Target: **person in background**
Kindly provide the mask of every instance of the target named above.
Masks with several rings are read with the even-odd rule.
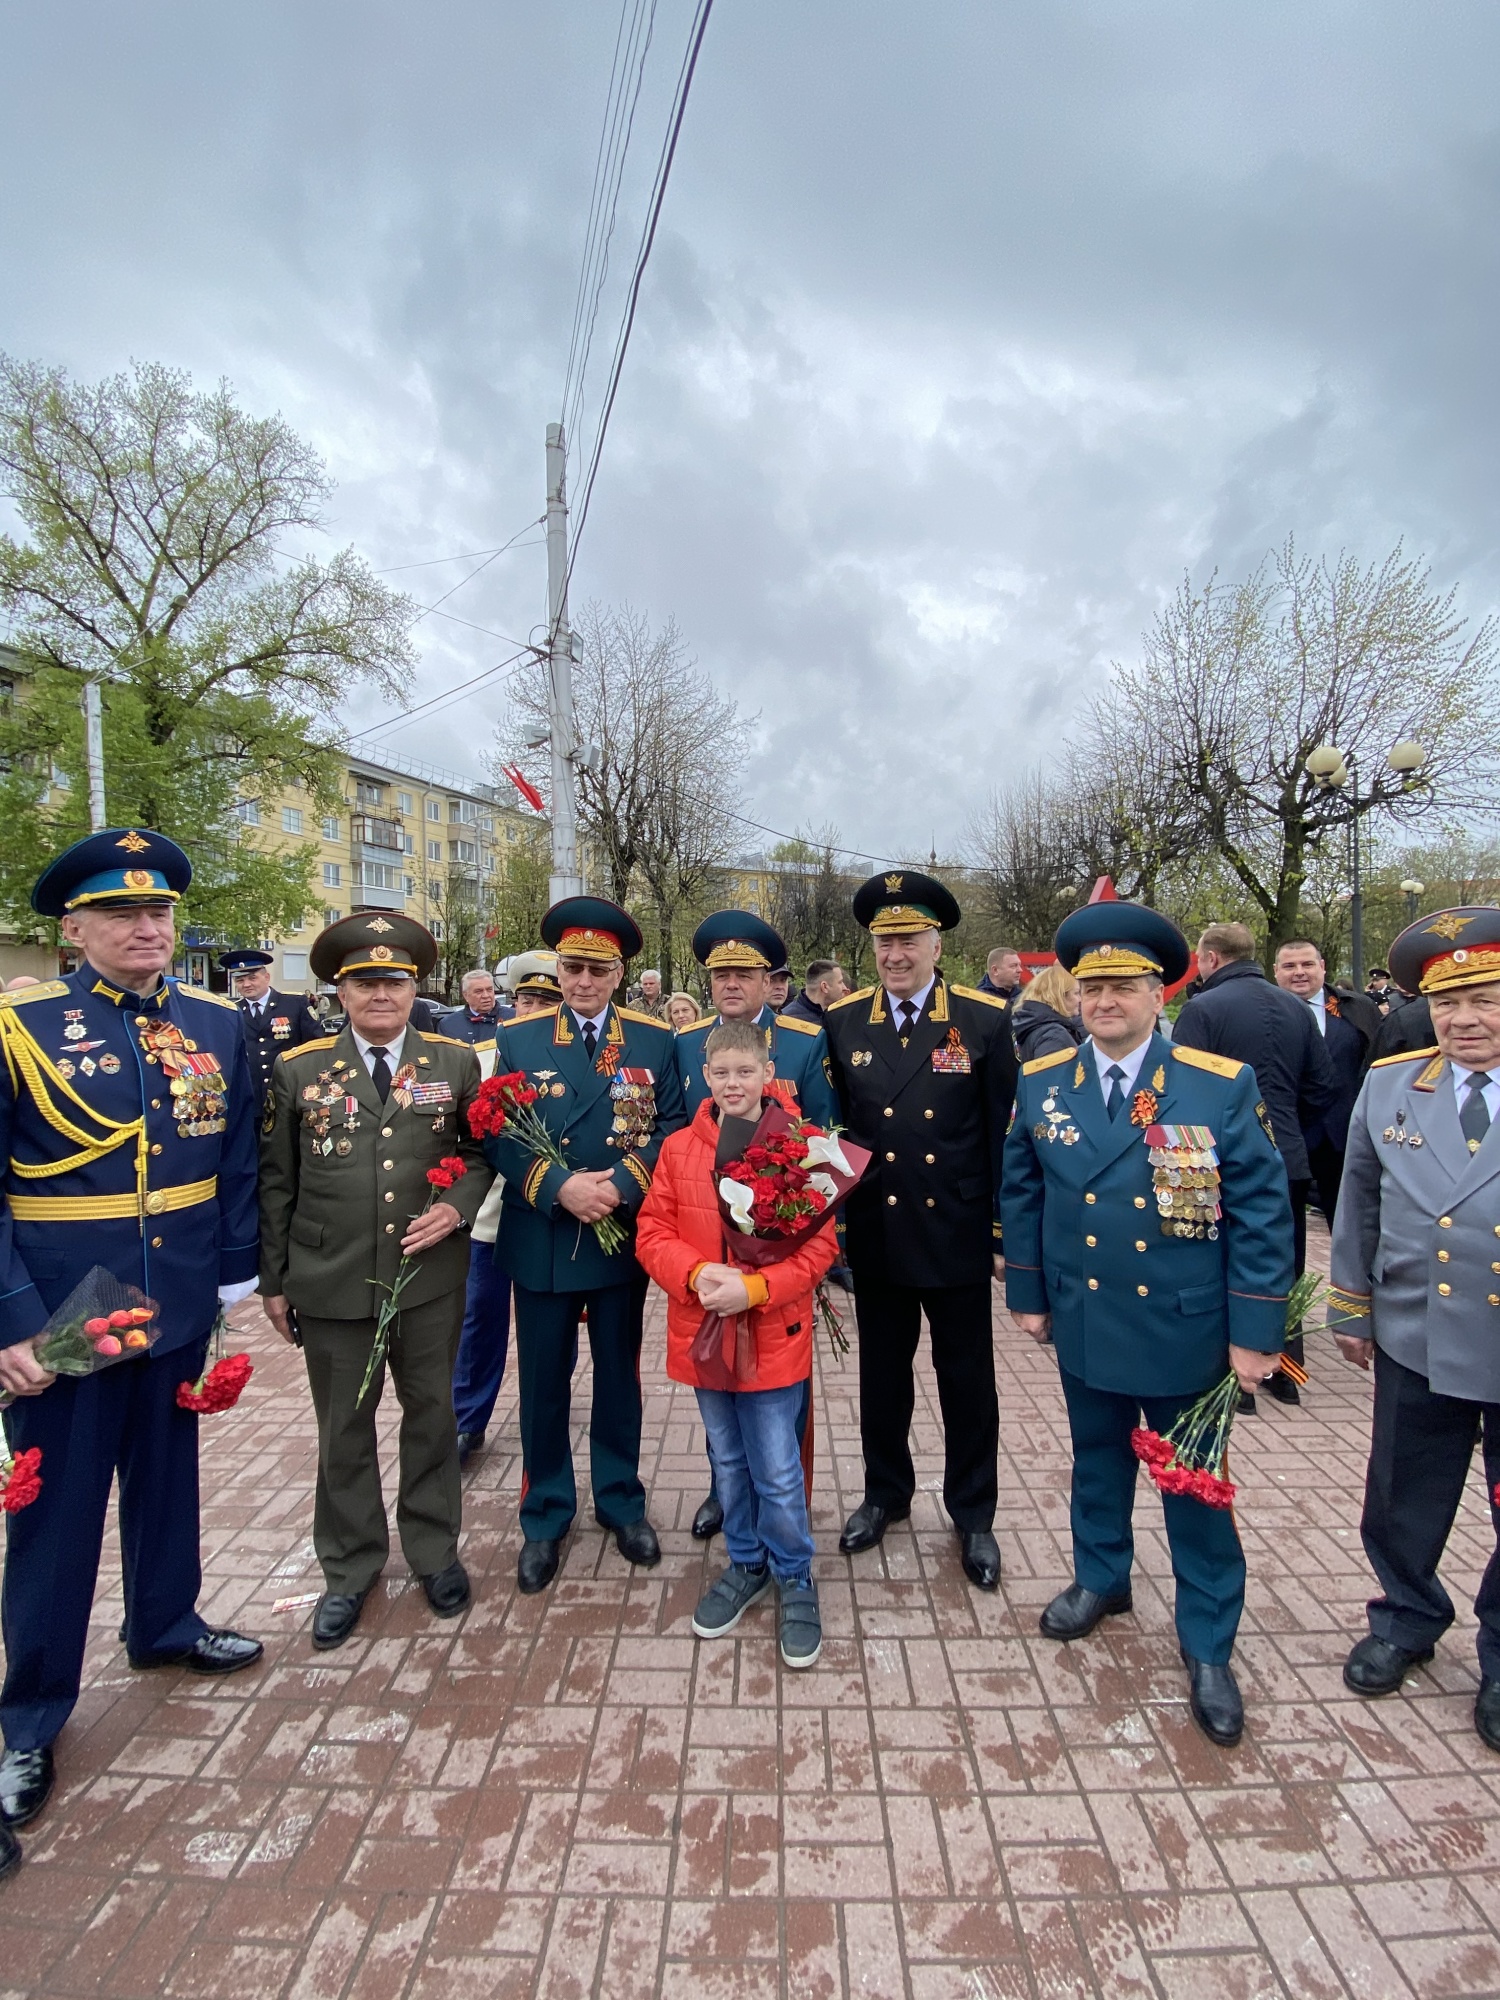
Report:
[[[1024,968],[1019,950],[1009,945],[998,945],[989,952],[984,976],[980,980],[977,990],[1010,1003],[1022,987],[1024,976]]]
[[[1304,1133],[1335,1113],[1341,1091],[1323,1037],[1306,1002],[1270,981],[1254,956],[1254,937],[1246,925],[1230,922],[1210,925],[1199,939],[1196,956],[1203,984],[1198,994],[1184,1004],[1174,1025],[1173,1041],[1180,1047],[1201,1049],[1252,1066],[1287,1175],[1295,1238],[1295,1274],[1300,1275],[1305,1263],[1305,1211],[1313,1180]],[[1273,1386],[1277,1399],[1290,1404],[1300,1400],[1295,1385]],[[1255,1396],[1247,1389],[1240,1402],[1241,1414],[1255,1414]],[[1302,1359],[1299,1335],[1290,1348],[1294,1359]]]
[[[699,1020],[701,1011],[698,1001],[690,994],[678,989],[668,996],[664,1004],[664,1018],[676,1034],[691,1027]]]
[[[503,1179],[496,1175],[473,1222],[463,1324],[453,1374],[453,1401],[460,1466],[484,1446],[508,1357],[511,1301],[510,1277],[497,1265],[495,1248],[503,1199]],[[515,997],[512,1019],[518,1021],[556,1007],[562,1001],[554,953],[536,950],[511,959],[508,974]],[[497,1056],[494,1038],[474,1043],[483,1079],[493,1075]]]
[[[1389,990],[1387,1010],[1375,1038],[1372,1061],[1380,1061],[1388,1056],[1435,1049],[1436,1042],[1429,1002],[1425,995],[1409,993],[1401,987],[1398,980],[1394,980]]]
[[[789,966],[784,960],[779,966],[773,967],[769,975],[768,990],[768,1001],[774,1013],[781,1014],[785,1008],[790,994],[792,977]]]
[[[664,1021],[666,1017],[662,991],[662,977],[659,970],[652,968],[640,973],[638,995],[634,1004],[639,1011],[655,1019]]]
[[[474,1045],[487,1040],[493,1041],[496,1028],[500,1022],[510,1017],[512,1010],[499,1000],[493,974],[481,967],[465,972],[460,982],[463,1005],[442,1016],[438,1024],[438,1031]]]
[[[778,1011],[785,1017],[804,1020],[820,1026],[827,1008],[846,994],[849,989],[845,974],[836,960],[818,959],[809,963],[802,989],[790,998]]]
[[[1334,986],[1327,979],[1325,960],[1315,944],[1308,939],[1293,939],[1278,947],[1273,967],[1276,984],[1307,1004],[1323,1039],[1340,1093],[1331,1109],[1302,1126],[1314,1196],[1331,1231],[1342,1173],[1350,1115],[1372,1057],[1382,1020],[1378,1007],[1366,997]],[[1299,1234],[1296,1263],[1299,1275],[1305,1265],[1305,1209],[1293,1219]]]
[[[251,1071],[259,1089],[262,1103],[269,1097],[272,1067],[283,1048],[298,1046],[323,1034],[322,1024],[311,1008],[299,997],[274,990],[271,980],[272,953],[259,949],[242,948],[219,954],[219,964],[228,977],[230,995],[238,1004]]]
[[[1077,981],[1059,962],[1044,968],[1020,991],[1011,1008],[1011,1024],[1020,1063],[1079,1046],[1085,1035],[1078,1014],[1079,998]]]
[[[1369,968],[1365,994],[1370,1001],[1383,1011],[1392,999],[1391,975],[1387,967],[1377,965]]]
[[[1495,1275],[1500,1219],[1500,908],[1472,906],[1430,913],[1401,933],[1391,948],[1392,969],[1405,988],[1429,996],[1437,1049],[1382,1060],[1371,1068],[1350,1122],[1344,1181],[1332,1242],[1328,1323],[1346,1360],[1374,1372],[1373,1425],[1360,1536],[1381,1590],[1368,1604],[1369,1631],[1347,1655],[1343,1680],[1355,1693],[1372,1698],[1397,1692],[1409,1670],[1427,1662],[1455,1618],[1454,1606],[1437,1573],[1462,1500],[1476,1443],[1481,1443],[1491,1538],[1500,1526],[1500,1284]],[[1489,1750],[1500,1752],[1500,1541],[1496,1539],[1476,1599],[1480,1682],[1473,1714],[1475,1730]],[[1482,1532],[1478,1517],[1466,1532],[1466,1566]]]

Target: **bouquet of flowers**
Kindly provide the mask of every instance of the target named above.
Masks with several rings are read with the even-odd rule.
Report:
[[[39,1495],[42,1485],[39,1472],[42,1456],[40,1447],[33,1447],[12,1456],[0,1456],[0,1509],[7,1513],[15,1513],[32,1503]]]
[[[253,1366],[247,1353],[225,1356],[222,1351],[228,1318],[222,1304],[212,1329],[209,1351],[213,1361],[194,1383],[182,1382],[178,1386],[174,1400],[179,1407],[201,1414],[216,1414],[234,1407],[253,1373]]]
[[[1232,1509],[1237,1489],[1227,1476],[1228,1438],[1242,1390],[1232,1370],[1179,1417],[1165,1437],[1155,1431],[1139,1427],[1130,1434],[1133,1452],[1145,1465],[1153,1482],[1162,1493],[1186,1495],[1215,1508]],[[1294,1332],[1315,1301],[1320,1281],[1315,1273],[1305,1273],[1296,1280],[1289,1295],[1285,1323],[1286,1333]],[[1307,1380],[1306,1372],[1289,1354],[1281,1353],[1278,1366],[1301,1387]]]
[[[492,1076],[483,1082],[467,1113],[471,1135],[479,1141],[509,1129],[531,1156],[570,1174],[576,1169],[565,1157],[559,1143],[533,1108],[539,1092],[529,1084],[523,1071]],[[602,1251],[612,1255],[627,1243],[628,1229],[613,1215],[606,1215],[591,1224]]]
[[[157,1305],[132,1285],[125,1284],[102,1267],[93,1267],[30,1343],[39,1365],[56,1375],[86,1376],[124,1359],[146,1354],[160,1337]],[[0,1407],[7,1407],[14,1399],[8,1392],[0,1395]]]
[[[401,1297],[416,1268],[415,1255],[403,1253],[394,1281],[388,1286],[378,1279],[369,1280],[387,1293],[380,1306],[371,1354],[356,1400],[356,1407],[363,1402],[384,1363],[399,1316]],[[441,1194],[451,1189],[469,1170],[460,1155],[443,1157],[437,1165],[425,1171],[429,1192],[420,1214],[426,1214]]]
[[[829,1220],[860,1179],[871,1158],[869,1152],[772,1102],[767,1104],[742,1155],[724,1165],[717,1186],[721,1215],[726,1223],[726,1258],[740,1268],[753,1270],[781,1261]],[[719,1355],[740,1381],[754,1381],[757,1367],[749,1314],[724,1315],[707,1310],[689,1351],[702,1364]],[[825,1295],[816,1309],[837,1353],[848,1349],[842,1326]]]

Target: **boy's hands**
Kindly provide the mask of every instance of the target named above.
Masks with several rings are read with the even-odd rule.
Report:
[[[700,1302],[709,1310],[729,1316],[749,1310],[749,1296],[743,1274],[726,1264],[706,1264],[698,1274],[695,1289]]]

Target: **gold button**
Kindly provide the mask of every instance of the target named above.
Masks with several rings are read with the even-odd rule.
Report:
[[[1149,1295],[1149,1288],[1144,1285],[1138,1285],[1137,1290],[1139,1296],[1145,1297]]]
[[[385,1225],[385,1233],[390,1234],[395,1232],[396,1225],[393,1223]]]
[[[935,1164],[935,1155],[929,1153],[925,1155],[925,1162],[928,1164]]]
[[[151,1153],[158,1156],[161,1154],[163,1149],[160,1143],[153,1143],[150,1149]]]
[[[1440,1249],[1437,1253],[1437,1260],[1444,1262],[1450,1261],[1450,1253],[1444,1249]]]
[[[161,1100],[153,1098],[151,1101],[151,1108],[156,1109],[161,1109]]]
[[[1088,1247],[1096,1247],[1097,1239],[1094,1235],[1087,1235],[1085,1240]]]
[[[1087,1282],[1088,1289],[1096,1291],[1099,1287],[1099,1281],[1095,1278],[1090,1277]]]
[[[392,1134],[392,1128],[382,1128],[381,1135],[382,1137],[389,1138]]]
[[[1438,1292],[1440,1296],[1446,1297],[1451,1295],[1451,1286],[1446,1283],[1440,1283],[1437,1288]]]
[[[1097,1199],[1094,1193],[1090,1192],[1086,1192],[1084,1198],[1086,1205],[1095,1205]]]
[[[147,1053],[145,1057],[145,1062],[149,1065],[156,1065],[158,1059],[155,1055]]]
[[[929,1120],[933,1119],[934,1113],[931,1108],[924,1109],[924,1117]]]
[[[887,1204],[892,1206],[897,1205],[897,1198],[894,1194],[887,1197]]]
[[[394,1162],[387,1160],[382,1163],[383,1170],[388,1171],[393,1170]]]
[[[162,1248],[164,1239],[158,1236],[151,1239],[151,1247],[157,1249]]]
[[[926,1205],[930,1208],[935,1208],[935,1198],[929,1197],[926,1200]]]
[[[889,1162],[894,1162],[896,1157],[893,1151],[888,1151],[885,1155],[885,1159]]]
[[[892,1107],[885,1107],[883,1115],[888,1118],[892,1117],[894,1115]]]
[[[1144,1253],[1147,1248],[1147,1244],[1145,1240],[1137,1240],[1135,1246],[1138,1252]]]
[[[1488,1297],[1488,1303],[1492,1306],[1500,1306],[1500,1294],[1490,1294]]]
[[[1134,1197],[1134,1206],[1138,1209],[1145,1209],[1147,1205],[1146,1199],[1140,1196]]]
[[[387,1203],[393,1203],[396,1197],[394,1191],[387,1191],[384,1198]]]
[[[1451,1216],[1442,1216],[1439,1219],[1439,1227],[1449,1228],[1453,1225]]]
[[[1491,1265],[1492,1272],[1500,1273],[1500,1262],[1496,1262]]]
[[[146,1213],[158,1214],[164,1211],[166,1204],[166,1197],[163,1191],[153,1191],[146,1196],[145,1205]]]

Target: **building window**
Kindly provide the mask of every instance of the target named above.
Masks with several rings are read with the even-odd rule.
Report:
[[[495,872],[495,858],[493,854],[486,852],[484,859],[484,867],[486,872],[491,874]]]
[[[414,835],[409,834],[404,835],[404,852],[408,855],[413,855],[415,851]]]
[[[323,887],[341,887],[341,864],[334,862],[324,862],[323,867]]]
[[[397,810],[404,815],[410,815],[413,810],[413,797],[409,792],[401,791],[397,795]]]
[[[467,864],[474,864],[478,858],[478,850],[473,842],[462,840],[449,842],[449,853],[451,861]]]
[[[258,800],[243,800],[235,809],[235,814],[242,824],[255,827],[260,825],[260,808]]]
[[[444,927],[441,918],[434,918],[429,926],[431,934],[435,941],[442,942],[444,935]]]
[[[434,863],[440,863],[443,857],[442,843],[439,841],[429,840],[426,845],[427,861]]]
[[[362,861],[355,864],[353,872],[354,887],[367,889],[400,890],[404,879],[401,872],[395,867],[369,861]]]
[[[411,897],[415,895],[415,881],[413,877],[409,875],[404,878],[404,893],[407,897]]]
[[[325,927],[341,920],[342,913],[337,907],[325,907],[323,914],[323,919]]]
[[[308,975],[308,954],[298,951],[293,952],[282,951],[282,977],[289,984],[304,984]]]
[[[356,800],[361,807],[379,807],[384,789],[378,782],[361,779],[356,779]]]
[[[430,821],[440,821],[442,816],[440,800],[429,798],[426,802],[426,818]]]
[[[303,831],[303,809],[285,806],[281,809],[281,826],[284,833],[299,836]]]
[[[328,841],[337,842],[340,837],[340,821],[337,815],[330,815],[323,818],[321,824],[321,830],[322,838]]]

